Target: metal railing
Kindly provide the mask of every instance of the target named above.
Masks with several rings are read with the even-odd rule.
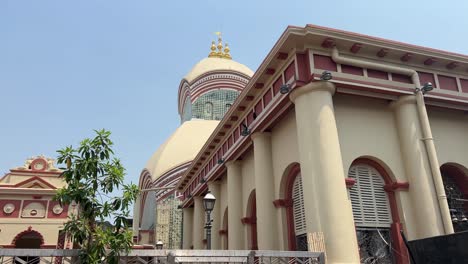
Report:
[[[257,251],[241,250],[146,250],[133,250],[127,255],[122,255],[119,262],[123,264],[164,264],[187,263],[235,263],[258,264],[290,264],[294,263],[301,264],[325,264],[324,254],[320,252],[296,251],[267,251],[261,250]],[[25,264],[76,264],[81,263],[79,259],[79,250],[39,249],[0,249],[0,264],[12,264],[16,263]]]

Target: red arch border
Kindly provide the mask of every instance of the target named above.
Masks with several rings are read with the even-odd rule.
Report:
[[[409,183],[405,182],[398,182],[393,180],[390,176],[387,171],[382,165],[375,161],[371,159],[367,158],[358,158],[354,160],[350,167],[355,165],[362,164],[370,166],[377,170],[384,180],[385,184],[384,189],[387,194],[391,210],[392,222],[390,231],[393,243],[393,248],[395,252],[394,255],[397,264],[409,264],[409,255],[400,232],[403,228],[401,223],[397,204],[395,196],[395,191],[399,189],[407,190],[409,187]]]
[[[39,237],[41,242],[40,243],[41,248],[44,244],[44,239],[43,235],[39,232],[35,230],[34,231],[30,225],[27,230],[22,231],[22,232],[17,234],[12,241],[11,245],[16,245],[16,242],[23,236],[31,233],[35,234]]]
[[[293,191],[293,185],[296,178],[301,172],[300,163],[294,163],[289,169],[289,171],[286,177],[286,181],[284,187],[284,195],[285,199],[282,202],[286,210],[287,231],[288,237],[288,250],[293,251],[297,249],[296,243],[295,230],[293,211],[293,201],[292,197]]]

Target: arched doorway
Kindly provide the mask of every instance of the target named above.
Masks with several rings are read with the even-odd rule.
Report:
[[[250,249],[253,250],[258,250],[257,231],[257,223],[256,202],[256,194],[255,190],[253,190],[250,195],[248,200],[247,213],[248,223],[250,227]]]
[[[348,178],[354,182],[349,191],[358,242],[361,263],[409,263],[408,255],[400,235],[401,225],[395,198],[394,186],[398,185],[391,178],[385,169],[377,162],[373,160],[363,158],[359,158],[353,162],[348,172]]]
[[[462,166],[454,163],[447,163],[441,166],[441,173],[447,197],[448,204],[451,215],[453,227],[455,232],[468,231],[468,201],[468,170]]]
[[[30,226],[28,229],[18,234],[13,240],[12,244],[15,245],[15,248],[32,249],[39,249],[44,244],[44,240],[42,235],[38,232],[33,230]],[[39,263],[40,261],[39,257],[33,256],[20,256],[18,260],[16,260],[16,258],[14,263],[25,263],[21,261],[25,261],[32,264]]]

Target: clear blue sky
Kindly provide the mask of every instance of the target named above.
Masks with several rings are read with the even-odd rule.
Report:
[[[179,125],[177,110],[177,91],[180,80],[193,65],[208,54],[211,40],[215,39],[213,32],[222,31],[225,39],[230,45],[234,59],[255,70],[272,47],[287,25],[303,26],[310,23],[461,53],[468,54],[468,1],[450,1],[450,5],[435,0],[406,1],[311,1],[156,1],[117,0],[41,1],[0,0],[0,174],[7,172],[9,168],[21,165],[28,156],[44,154],[55,158],[56,150],[70,144],[77,145],[80,140],[93,135],[91,130],[103,128],[111,130],[117,151],[128,171],[127,181],[137,183],[140,172],[152,154]]]

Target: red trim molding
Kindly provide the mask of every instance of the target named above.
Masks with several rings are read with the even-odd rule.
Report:
[[[12,245],[16,245],[17,240],[18,240],[24,235],[29,234],[33,234],[37,235],[40,240],[40,242],[41,248],[44,244],[44,239],[41,233],[32,229],[32,226],[29,226],[27,230],[25,230],[20,233],[18,233],[12,241],[11,243]],[[55,246],[54,247],[55,249]]]
[[[346,178],[345,177],[345,182],[346,186],[348,189],[353,187],[356,183],[356,180],[353,178],[348,178],[350,177]]]
[[[245,217],[241,218],[241,220],[242,224],[247,225],[253,224],[252,223],[252,219],[249,217]]]
[[[384,189],[386,192],[403,191],[408,191],[409,187],[409,182],[400,182],[396,181],[398,182],[394,182],[387,184],[384,185]]]
[[[293,203],[293,200],[291,199],[276,199],[278,200],[274,200],[273,203],[276,209],[277,208],[283,208],[292,207]]]

